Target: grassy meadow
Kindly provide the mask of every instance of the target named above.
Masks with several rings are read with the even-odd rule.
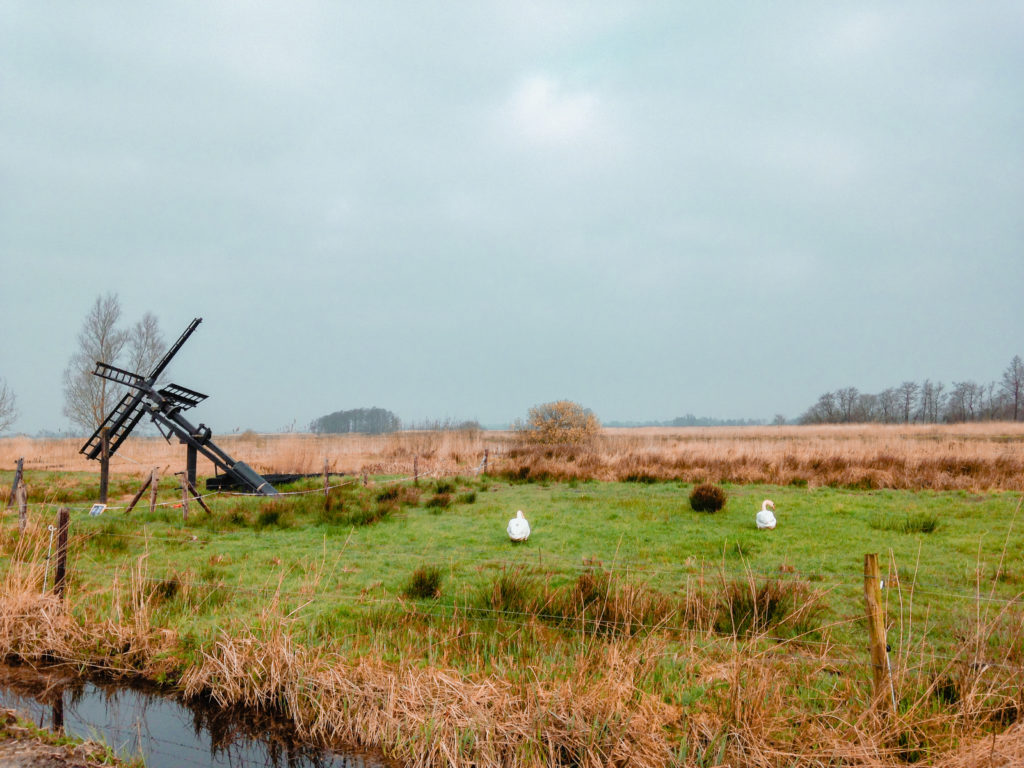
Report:
[[[349,454],[314,453],[332,442],[283,438],[279,446],[303,453],[305,466],[287,454],[259,468],[321,470],[325,457],[336,471],[371,471],[369,478],[335,475],[327,498],[320,479],[301,480],[273,499],[224,494],[207,496],[212,515],[192,503],[185,521],[177,488],[166,479],[153,512],[146,496],[129,516],[122,509],[141,484],[137,472],[114,475],[108,512],[89,518],[97,475],[63,467],[52,455],[45,470],[28,463],[29,526],[21,533],[15,509],[0,522],[0,645],[7,659],[58,662],[161,681],[194,696],[283,710],[313,739],[372,745],[405,765],[502,766],[583,765],[970,765],[982,743],[1010,755],[1024,752],[1024,516],[1009,468],[1020,459],[1020,442],[1000,433],[968,436],[975,462],[961,461],[975,479],[1003,470],[1008,479],[992,487],[943,490],[816,482],[812,476],[780,484],[726,482],[727,505],[717,513],[695,513],[687,502],[693,479],[660,479],[652,469],[677,459],[637,461],[627,481],[581,477],[587,466],[606,467],[646,453],[637,444],[601,455],[531,451],[493,442],[488,474],[478,474],[480,435],[365,441]],[[862,562],[869,551],[881,554],[896,713],[888,715],[872,700]],[[61,504],[72,507],[67,608],[42,590],[51,525]],[[893,444],[874,450],[920,468],[949,449],[948,436],[904,441],[933,456],[898,454]],[[520,508],[533,527],[529,541],[513,545],[503,529]],[[753,519],[765,497],[776,502],[777,529],[758,532]],[[430,475],[413,484],[404,465],[412,455]],[[704,455],[739,456],[731,446],[704,446]],[[5,502],[13,474],[0,473]],[[770,460],[785,467],[789,447]]]

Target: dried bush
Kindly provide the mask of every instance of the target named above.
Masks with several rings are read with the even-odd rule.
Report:
[[[566,400],[561,400],[530,407],[526,424],[517,423],[516,430],[527,442],[546,445],[581,445],[591,442],[600,432],[601,424],[593,412],[574,402]]]
[[[689,496],[690,505],[693,510],[699,512],[707,512],[711,513],[719,511],[725,506],[727,499],[726,495],[723,489],[716,485],[706,483],[697,486],[692,490]]]

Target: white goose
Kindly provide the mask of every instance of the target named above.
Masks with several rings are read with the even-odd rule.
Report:
[[[525,518],[522,510],[518,510],[516,517],[509,520],[506,531],[512,541],[523,541],[527,540],[530,534],[530,526],[528,522]]]
[[[758,529],[774,529],[776,526],[776,519],[773,511],[775,507],[774,503],[770,500],[764,500],[761,509],[756,516],[756,524]]]

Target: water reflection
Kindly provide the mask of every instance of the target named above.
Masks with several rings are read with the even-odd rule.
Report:
[[[55,672],[0,666],[0,705],[14,709],[41,727],[64,732],[76,737],[101,739],[126,759],[142,755],[148,768],[263,766],[271,768],[388,768],[388,762],[371,756],[318,749],[298,741],[288,723],[267,714],[237,709],[223,709],[199,702],[183,703],[151,688],[85,681]]]

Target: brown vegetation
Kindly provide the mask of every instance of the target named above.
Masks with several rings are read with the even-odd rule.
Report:
[[[511,432],[479,431],[404,432],[378,436],[354,435],[315,436],[303,434],[218,436],[218,444],[262,472],[321,472],[326,458],[332,472],[411,474],[416,459],[420,473],[451,475],[474,471],[489,450],[488,472],[521,479],[676,480],[687,482],[737,483],[949,490],[1024,490],[1024,423],[988,423],[961,425],[840,425],[814,426],[606,429],[590,445],[578,447],[530,445]],[[27,438],[0,439],[0,467],[12,467],[19,456],[26,458],[26,470],[96,471],[97,464],[78,453],[81,439],[34,440]],[[181,469],[185,459],[182,447],[159,438],[131,438],[125,443],[113,461],[114,472],[145,474],[153,466]],[[200,458],[199,473],[213,474],[212,466]]]
[[[709,593],[710,584],[687,585],[682,603],[698,606],[695,625],[709,628],[671,642],[665,633],[604,633],[600,626],[663,613],[665,606],[598,569],[589,570],[564,592],[564,598],[523,604],[526,610],[562,611],[567,619],[600,618],[590,634],[581,623],[582,642],[575,645],[567,679],[547,678],[537,669],[504,677],[484,676],[452,666],[442,656],[430,665],[419,664],[413,647],[404,661],[341,657],[329,647],[305,647],[295,641],[287,612],[272,599],[250,626],[224,628],[216,644],[184,663],[178,637],[153,623],[151,609],[164,586],[147,578],[144,557],[115,579],[109,594],[113,618],[79,615],[49,595],[41,596],[45,533],[37,526],[20,539],[4,542],[12,562],[0,581],[0,656],[10,661],[63,664],[110,675],[175,679],[185,695],[287,714],[310,740],[380,747],[407,766],[629,766],[648,767],[726,764],[753,767],[843,765],[871,768],[935,765],[958,768],[974,765],[1012,766],[1024,755],[1024,732],[1018,719],[1024,708],[1024,688],[1015,667],[1024,615],[1010,603],[992,616],[965,617],[964,628],[970,640],[958,655],[923,662],[911,654],[893,657],[895,691],[902,703],[898,716],[885,718],[869,706],[869,676],[861,664],[836,656],[829,643],[766,643],[760,621],[807,622],[801,605],[815,602],[803,585],[792,591],[784,578],[767,585],[732,583]],[[393,619],[413,625],[414,635],[443,633],[446,646],[477,642],[477,627],[466,613],[439,620],[409,605]],[[685,668],[703,695],[688,706],[650,694],[651,681],[669,669]],[[495,626],[514,643],[546,636],[540,613]],[[1004,657],[980,668],[971,646],[985,646],[1012,625],[1012,637]],[[710,628],[724,608],[740,629],[721,643]],[[523,584],[496,586],[490,598],[504,603],[497,590],[522,590]],[[812,690],[814,701],[800,701]]]

